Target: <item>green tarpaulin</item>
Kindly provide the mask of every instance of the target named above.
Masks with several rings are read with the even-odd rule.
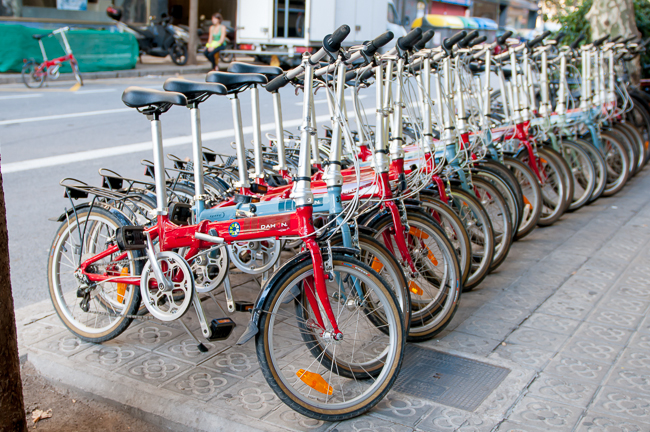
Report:
[[[127,33],[121,33],[98,30],[70,30],[66,34],[73,53],[79,64],[81,72],[92,72],[131,69],[135,68],[138,57],[138,45],[134,35]],[[0,24],[0,72],[20,72],[23,65],[23,59],[33,58],[42,62],[42,56],[37,39],[33,39],[32,34],[47,34],[51,32],[41,29],[36,29],[20,25]],[[60,42],[60,35],[42,38],[48,59],[59,57],[65,54]],[[65,63],[60,71],[65,73],[71,71],[69,64]]]

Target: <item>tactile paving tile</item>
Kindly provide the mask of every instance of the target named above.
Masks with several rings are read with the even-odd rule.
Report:
[[[400,374],[392,390],[408,395],[422,398],[448,406],[468,411],[474,411],[510,373],[509,369],[495,366],[474,360],[412,345],[408,345]]]

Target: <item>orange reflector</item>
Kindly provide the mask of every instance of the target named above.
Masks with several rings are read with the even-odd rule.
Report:
[[[540,158],[540,161],[545,164],[548,162],[543,158]]]
[[[650,142],[648,141],[646,141],[645,143],[645,147],[647,150],[650,145]]]
[[[376,257],[374,259],[373,257],[373,262],[371,266],[372,269],[379,273],[383,268],[384,266]]]
[[[117,299],[119,303],[123,303],[124,301],[124,297],[126,290],[126,288],[127,284],[123,283],[117,283]],[[129,274],[129,270],[127,267],[123,267],[120,272],[121,276],[128,276]]]
[[[425,239],[429,238],[428,234],[427,234],[420,230],[414,227],[411,227],[409,231],[409,234],[413,235],[421,239]]]
[[[432,263],[435,266],[439,265],[438,264],[438,262],[433,253],[430,249],[426,248],[428,249],[428,255],[427,253],[428,258]]]
[[[333,389],[325,380],[320,374],[315,373],[307,371],[300,369],[296,374],[306,385],[319,392],[324,394],[331,395],[333,394]]]
[[[423,291],[414,281],[410,281],[409,284],[409,290],[413,293],[420,296],[423,295]]]
[[[531,204],[528,199],[527,199],[525,195],[524,194],[523,199],[524,203],[527,205],[531,205]]]

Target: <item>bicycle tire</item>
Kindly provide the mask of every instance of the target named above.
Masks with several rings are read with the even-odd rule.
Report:
[[[41,74],[39,80],[34,74],[39,65],[36,61],[32,60],[28,60],[23,66],[21,70],[21,77],[24,84],[29,88],[40,88],[46,80],[47,72]]]
[[[114,230],[128,222],[106,209],[97,206],[91,209],[87,208],[78,209],[76,218],[73,213],[60,226],[53,240],[48,259],[48,282],[50,297],[57,314],[66,328],[73,334],[86,342],[99,343],[113,339],[125,331],[133,320],[129,318],[139,310],[141,296],[139,287],[134,285],[125,286],[121,301],[117,290],[115,300],[96,294],[89,303],[89,311],[83,311],[81,302],[78,297],[79,284],[74,275],[76,268],[76,255],[83,256],[98,254],[105,247],[106,243],[86,244],[95,236],[99,236],[101,232],[92,232],[98,228],[95,224],[105,224],[114,234]],[[134,259],[141,257],[141,251],[126,251],[130,261],[128,268],[130,276],[139,275],[142,267],[141,262]],[[69,288],[64,292],[61,279],[62,275],[60,270],[63,253],[67,254],[72,251],[72,258],[67,256],[69,271],[73,274],[68,276]],[[75,316],[84,317],[78,312],[83,312],[94,318],[97,325],[99,320],[109,319],[109,323],[97,329],[90,329],[90,321],[83,323]],[[81,227],[88,237],[83,237],[77,229],[78,238],[84,238],[83,244],[66,243],[75,227]],[[116,319],[110,324],[111,312],[107,310],[107,303],[112,309]],[[113,303],[121,303],[125,306],[118,312],[119,306]],[[73,309],[79,305],[79,311],[70,310],[71,305]],[[95,290],[99,288],[101,284],[95,284]],[[73,235],[71,242],[77,242]],[[72,300],[67,302],[66,297]]]
[[[599,198],[602,194],[606,185],[606,174],[605,161],[601,152],[592,144],[588,141],[578,138],[569,140],[565,139],[564,142],[569,142],[580,146],[588,155],[594,167],[596,178],[594,189],[588,202],[590,203]]]
[[[562,149],[562,158],[566,161],[570,168],[574,185],[573,199],[569,205],[567,210],[572,212],[587,204],[592,196],[597,183],[596,173],[596,169],[588,153],[579,145],[569,141],[564,141],[561,143]]]
[[[601,140],[603,147],[603,156],[606,162],[607,174],[607,180],[605,189],[602,195],[607,197],[612,196],[619,192],[623,188],[630,176],[629,166],[630,162],[628,151],[622,143],[618,140],[616,136],[604,131],[601,135]]]
[[[258,360],[264,377],[271,388],[284,403],[302,415],[324,421],[340,421],[356,417],[368,411],[383,399],[394,383],[400,370],[405,348],[405,331],[400,309],[394,295],[383,280],[368,266],[347,256],[334,254],[332,258],[333,272],[345,272],[367,285],[380,300],[387,314],[386,320],[390,322],[391,336],[384,336],[391,342],[383,361],[372,363],[372,370],[364,371],[349,361],[339,361],[335,352],[327,352],[328,346],[323,347],[317,336],[305,330],[306,326],[302,326],[301,335],[295,336],[295,325],[287,337],[292,337],[295,344],[283,353],[283,347],[274,345],[278,338],[275,332],[276,325],[289,321],[297,312],[291,313],[285,321],[277,321],[275,317],[282,306],[292,302],[296,310],[302,315],[304,282],[313,272],[312,260],[306,260],[294,266],[291,272],[287,272],[267,288],[269,293],[262,309],[258,334],[255,341]],[[354,398],[328,407],[329,397],[317,402],[313,399],[318,395],[305,396],[298,393],[299,387],[294,388],[291,379],[299,386],[304,385],[295,381],[303,369],[292,364],[282,365],[296,357],[306,356],[305,366],[309,364],[309,358],[321,355],[321,364],[329,363],[330,367],[337,366],[338,384],[332,381],[332,373],[328,374],[331,384],[327,382],[326,393],[331,390],[332,401],[340,395],[334,394],[335,386],[342,388],[341,377],[347,378],[346,383],[352,382],[344,374],[354,376],[354,384],[359,382],[357,376],[372,377],[369,387]],[[350,337],[344,323],[339,319],[340,330]],[[366,337],[358,340],[369,341]],[[368,331],[372,331],[372,326],[368,326]]]
[[[522,191],[524,202],[524,213],[518,230],[515,239],[519,240],[530,234],[536,227],[541,216],[542,200],[541,188],[537,178],[529,166],[522,162],[518,159],[511,156],[504,156],[504,165],[513,172]]]

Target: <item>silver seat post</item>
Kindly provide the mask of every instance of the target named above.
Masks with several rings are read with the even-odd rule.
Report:
[[[240,182],[236,185],[241,188],[249,188],[250,184],[246,161],[247,161],[246,157],[243,132],[241,111],[240,102],[236,94],[231,99],[235,136],[236,149]]]
[[[403,81],[404,59],[400,57],[397,62],[395,98],[393,106],[393,114],[392,135],[390,149],[390,155],[392,159],[403,159],[405,156],[402,143],[403,136],[402,135],[403,125],[402,120],[403,106],[403,99],[402,95],[403,85]]]
[[[255,171],[254,175],[255,179],[263,179],[264,175],[261,134],[260,108],[259,99],[259,89],[256,85],[250,89],[251,93],[252,116],[253,130],[254,159]]]
[[[157,207],[156,212],[157,215],[167,215],[167,210],[166,179],[165,176],[163,152],[162,132],[161,125],[158,114],[148,116],[151,122],[154,167],[155,183]]]
[[[278,91],[272,92],[274,110],[275,124],[277,143],[276,142],[278,157],[278,162],[274,169],[278,171],[287,171],[285,148],[284,143],[284,134],[282,112],[280,95]]]
[[[384,120],[388,114],[384,107],[383,69],[381,62],[375,69],[376,105],[375,135],[374,158],[374,162],[375,168],[378,173],[386,173],[389,169],[389,163],[385,135],[385,130],[383,126]]]
[[[199,206],[199,212],[203,210],[203,206],[205,202],[204,179],[203,174],[202,151],[201,126],[200,112],[197,104],[195,103],[190,105],[190,111],[192,135],[192,151],[194,178],[195,190],[194,202]]]

